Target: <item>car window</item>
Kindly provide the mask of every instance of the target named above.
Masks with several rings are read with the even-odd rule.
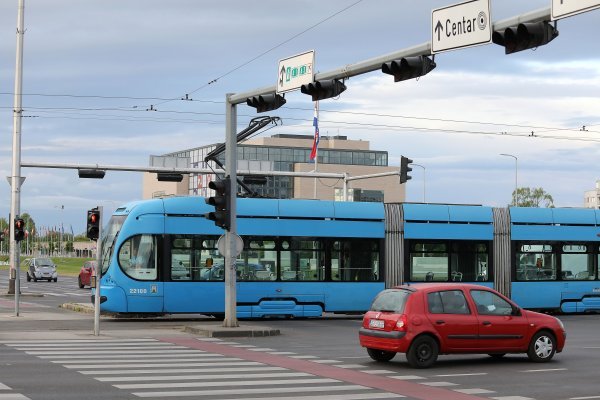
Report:
[[[463,292],[459,290],[449,290],[447,291],[441,291],[429,293],[427,297],[428,305],[428,309],[430,313],[443,314],[471,314]]]
[[[385,290],[378,295],[373,302],[371,307],[371,311],[387,311],[397,313],[402,313],[404,309],[407,300],[411,293],[405,290]]]
[[[37,265],[40,266],[52,266],[54,265],[52,261],[49,259],[43,258],[45,259],[38,259],[37,261]]]
[[[496,294],[485,290],[471,290],[471,295],[476,305],[478,313],[484,315],[511,315],[513,310],[511,304]]]

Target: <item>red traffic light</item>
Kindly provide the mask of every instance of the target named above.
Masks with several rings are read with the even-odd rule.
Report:
[[[100,226],[100,212],[97,208],[91,209],[93,210],[88,210],[87,215],[87,226],[86,235],[89,239],[93,240],[97,240],[99,236]]]
[[[14,229],[15,229],[14,233],[15,241],[20,241],[24,239],[25,237],[25,229],[24,231],[25,225],[25,221],[21,218],[16,218],[14,221]]]

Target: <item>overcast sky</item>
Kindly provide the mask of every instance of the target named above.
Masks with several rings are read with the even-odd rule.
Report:
[[[452,4],[446,1],[382,0],[277,1],[123,0],[26,0],[23,83],[22,162],[35,162],[128,165],[148,166],[149,156],[224,141],[224,94],[243,92],[276,84],[278,60],[312,49],[316,50],[316,72],[324,72],[430,41],[432,9]],[[425,167],[426,202],[501,205],[509,203],[515,184],[515,159],[498,155],[505,152],[518,157],[518,186],[541,187],[553,196],[557,207],[582,207],[584,191],[593,189],[599,176],[595,164],[600,157],[600,11],[596,10],[558,21],[559,37],[545,47],[506,56],[502,47],[492,44],[438,54],[436,69],[421,79],[395,83],[392,77],[375,71],[346,81],[348,89],[337,99],[320,102],[321,135],[341,135],[370,141],[372,149],[389,151],[390,165],[398,165],[401,154]],[[26,180],[21,191],[21,211],[30,213],[40,227],[64,224],[66,231],[84,232],[86,210],[100,204],[110,211],[126,201],[142,198],[141,173],[108,172],[104,180],[79,180],[75,171],[22,168]],[[0,5],[0,175],[11,176],[12,114],[15,66],[17,0],[3,0]],[[264,134],[312,134],[312,103],[307,95],[288,93],[285,107],[269,114],[281,116],[284,124]],[[550,6],[550,0],[492,0],[492,21],[496,21]],[[423,201],[423,169],[415,167],[407,188],[407,201]],[[11,187],[4,180],[0,187],[0,215],[9,216]],[[253,109],[241,104],[238,108],[239,130],[256,114]],[[195,101],[165,100],[182,98],[186,93]]]

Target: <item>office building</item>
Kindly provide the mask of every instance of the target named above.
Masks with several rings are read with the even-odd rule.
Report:
[[[238,170],[306,172],[315,170],[315,163],[309,159],[313,141],[313,135],[298,135],[278,134],[273,136],[256,138],[239,143],[237,148]],[[369,142],[361,140],[350,140],[345,136],[321,136],[316,167],[318,172],[345,173],[352,177],[398,171],[400,166],[389,166],[388,151],[371,150]],[[343,200],[343,179],[325,178],[311,178],[280,176],[267,176],[266,183],[249,185],[259,196],[273,198],[292,198],[334,200]],[[405,200],[405,187],[400,184],[398,175],[348,181],[348,201],[373,201],[400,202]],[[155,173],[144,173],[143,198],[148,198],[175,195],[194,195],[206,197],[211,195],[207,184],[216,178],[214,174],[185,174],[182,182],[158,182]],[[204,163],[205,156],[215,148],[216,144],[150,157],[150,165],[163,167],[186,166],[193,168],[218,168],[214,162]],[[218,157],[224,165],[224,153]]]

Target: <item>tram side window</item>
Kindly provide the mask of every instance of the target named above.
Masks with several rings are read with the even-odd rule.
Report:
[[[192,280],[192,269],[193,265],[192,250],[192,238],[176,237],[172,237],[171,246],[171,265],[170,274],[171,280],[175,280],[180,281],[180,280],[187,281]]]
[[[556,254],[553,253],[552,246],[548,244],[517,243],[516,262],[516,279],[519,281],[542,281],[557,280],[557,269]]]
[[[281,249],[280,256],[281,260],[280,279],[284,281],[322,281],[325,279],[323,242],[315,239],[285,238],[281,240]]]
[[[486,243],[467,241],[451,241],[450,274],[450,281],[465,281],[469,282],[478,281],[488,281],[489,274],[488,251],[488,247]]]
[[[238,281],[271,281],[276,279],[277,263],[277,257],[276,242],[274,238],[260,237],[245,237],[244,249],[236,261],[236,273]]]
[[[352,239],[348,240],[341,240],[333,242],[331,253],[331,279],[335,281],[360,281],[364,282],[380,280],[380,274],[379,241],[376,239]]]
[[[200,237],[195,240],[195,243],[193,256],[194,262],[194,268],[192,271],[193,280],[210,281],[223,281],[225,278],[225,266],[224,258],[219,252],[217,248],[218,237]]]
[[[157,272],[157,252],[156,237],[151,235],[144,234],[131,237],[124,242],[119,250],[118,257],[119,263],[121,268],[126,275],[134,279],[141,280],[156,280],[158,275]]]
[[[216,248],[217,238],[194,235],[171,235],[171,246],[170,279],[173,281],[202,281],[223,280],[224,276],[223,259]]]
[[[409,276],[411,281],[448,281],[448,268],[449,262],[448,247],[446,243],[425,242],[410,242],[409,264],[410,268]]]
[[[561,276],[562,280],[594,280],[596,276],[593,255],[587,253],[588,245],[580,244],[562,245],[561,264]]]

